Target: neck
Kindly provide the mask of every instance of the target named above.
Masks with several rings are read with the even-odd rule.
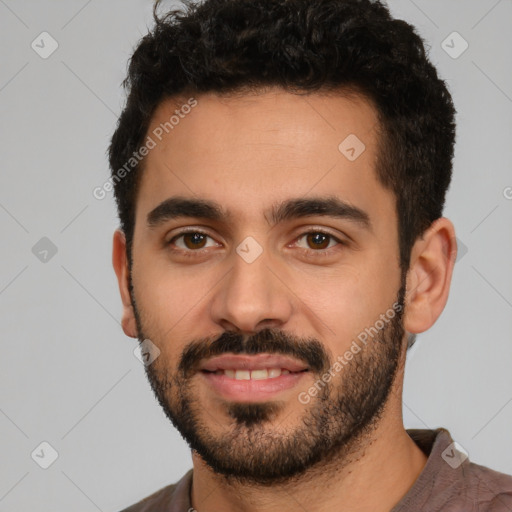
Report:
[[[387,407],[377,426],[348,453],[338,454],[327,463],[320,463],[292,481],[274,486],[265,486],[246,485],[229,481],[224,476],[213,472],[197,454],[193,451],[193,479],[191,495],[193,508],[199,512],[215,512],[219,510],[227,512],[253,512],[265,510],[265,512],[281,512],[296,511],[298,507],[311,511],[319,512],[336,510],[340,512],[389,512],[411,488],[425,465],[427,458],[408,435],[403,426],[401,411],[393,410]]]

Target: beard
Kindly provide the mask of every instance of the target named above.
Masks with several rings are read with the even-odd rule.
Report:
[[[205,338],[192,341],[185,346],[176,369],[168,367],[161,356],[145,367],[146,375],[156,398],[166,415],[187,443],[215,473],[223,475],[227,481],[247,485],[269,486],[293,481],[316,469],[331,464],[339,468],[348,463],[350,455],[362,447],[377,427],[389,397],[400,364],[404,337],[403,320],[405,289],[405,275],[403,275],[396,302],[401,307],[372,340],[363,346],[329,382],[322,381],[322,388],[307,404],[301,403],[300,419],[293,428],[279,428],[279,415],[287,404],[276,400],[261,402],[221,402],[231,421],[224,423],[211,416],[198,399],[200,393],[196,387],[200,361],[226,353],[241,354],[270,353],[291,356],[306,364],[315,381],[332,368],[335,361],[317,339],[292,336],[280,330],[264,329],[251,336],[227,332],[216,338]],[[147,339],[135,301],[132,292],[132,301],[140,341]],[[165,340],[151,340],[158,345]]]

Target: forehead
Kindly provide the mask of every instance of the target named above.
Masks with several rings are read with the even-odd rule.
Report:
[[[371,102],[358,95],[314,93],[307,95],[298,95],[276,89],[254,94],[228,96],[209,93],[192,97],[184,96],[166,99],[156,109],[147,132],[155,145],[145,157],[136,209],[136,224],[145,221],[144,216],[157,205],[171,196],[210,199],[220,204],[237,219],[259,216],[263,220],[262,213],[270,205],[290,197],[337,195],[346,202],[375,213],[384,212],[389,216],[393,213],[393,196],[377,180],[375,172],[379,126],[376,111]]]
[[[219,95],[212,93],[195,96],[196,106],[190,109],[191,97],[183,96],[165,99],[156,109],[147,132],[156,136],[160,151],[170,146],[175,149],[186,141],[192,131],[196,136],[194,142],[198,152],[202,149],[210,150],[215,146],[222,150],[227,147],[248,146],[256,144],[267,144],[275,149],[277,155],[279,144],[292,149],[297,159],[323,146],[332,150],[337,148],[340,137],[351,134],[356,135],[369,147],[375,143],[375,129],[378,125],[377,114],[372,102],[358,93],[346,91],[300,95],[290,93],[277,88],[270,88],[263,91],[245,94]]]

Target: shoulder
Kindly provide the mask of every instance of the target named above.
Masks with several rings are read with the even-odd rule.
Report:
[[[134,504],[122,510],[121,512],[150,512],[163,509],[161,507],[166,506],[163,504],[168,504],[175,492],[176,484],[172,484],[164,487]]]
[[[434,430],[408,430],[409,435],[428,458],[425,466],[415,484],[392,512],[404,512],[412,510],[422,510],[450,512],[512,512],[512,476],[489,468],[470,461],[466,452],[461,451],[459,446],[453,440],[448,430],[441,428]]]
[[[512,476],[496,471],[484,466],[473,463],[469,463],[464,469],[463,473],[468,485],[468,492],[475,503],[477,503],[479,512],[508,512],[512,511]]]
[[[190,507],[189,493],[193,474],[193,470],[191,469],[177,482],[166,486],[160,489],[136,503],[122,510],[121,512],[159,512],[163,510],[173,511],[178,510],[181,512],[186,512]]]

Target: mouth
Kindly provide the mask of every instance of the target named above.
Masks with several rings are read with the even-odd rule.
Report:
[[[265,368],[261,369],[248,370],[244,369],[220,369],[213,371],[205,370],[201,370],[205,374],[223,375],[228,378],[238,380],[257,380],[274,379],[279,377],[282,375],[302,373],[308,371],[308,369],[304,369],[299,371],[291,371],[285,368]]]
[[[310,370],[300,361],[284,356],[278,356],[270,354],[260,354],[251,356],[227,354],[222,356],[213,358],[202,365],[199,372],[213,392],[228,400],[250,402],[265,401],[282,392],[293,388]]]
[[[295,373],[307,370],[307,365],[300,361],[292,357],[267,353],[254,355],[228,354],[214,357],[199,365],[200,370],[211,372],[222,371],[231,371],[240,374],[241,378],[245,379],[249,378],[245,372],[254,373],[255,378],[267,378],[269,374],[279,376],[276,371]]]

